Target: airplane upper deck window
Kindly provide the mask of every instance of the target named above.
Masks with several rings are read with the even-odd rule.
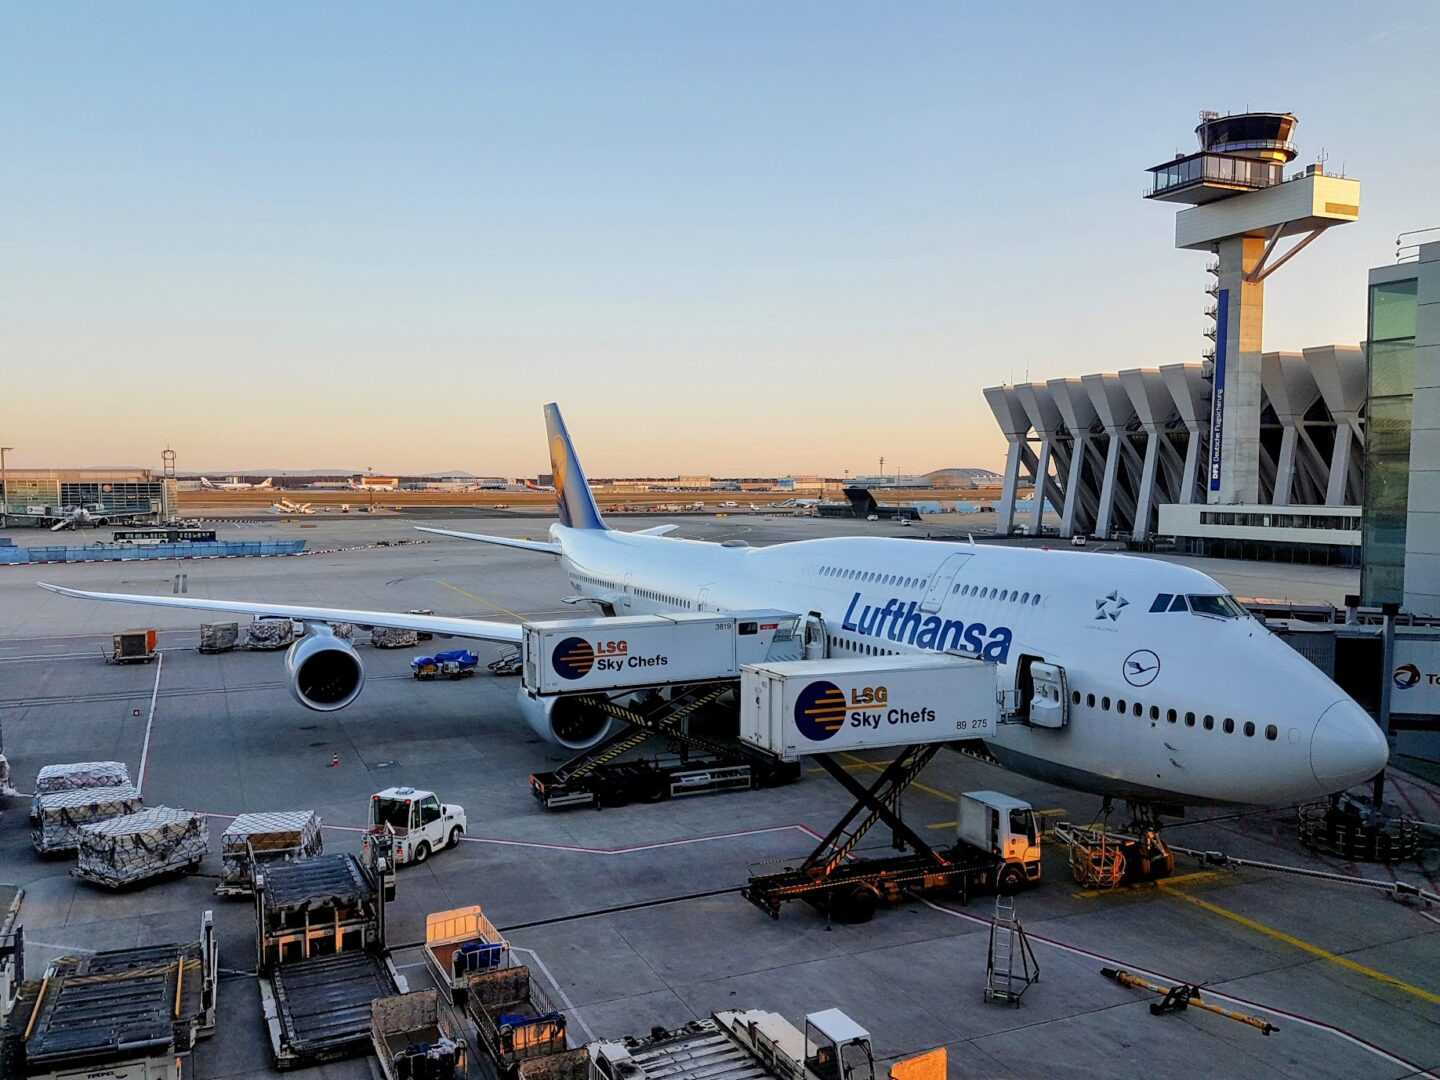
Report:
[[[1191,594],[1187,598],[1191,611],[1196,614],[1227,619],[1244,617],[1248,614],[1244,608],[1229,595],[1197,595]]]

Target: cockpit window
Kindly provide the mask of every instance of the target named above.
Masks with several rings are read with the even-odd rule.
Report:
[[[1227,619],[1244,617],[1249,613],[1230,595],[1198,595],[1192,594],[1187,597],[1191,611],[1196,614]]]

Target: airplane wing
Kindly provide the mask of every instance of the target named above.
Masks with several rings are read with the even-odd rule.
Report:
[[[352,623],[360,627],[382,627],[431,633],[439,636],[467,638],[518,645],[522,640],[521,624],[459,617],[430,616],[401,613],[321,608],[296,605],[214,600],[190,597],[106,593],[72,589],[39,582],[41,589],[69,597],[130,604],[254,615],[286,617],[303,621],[331,624]]]
[[[537,541],[433,528],[415,526],[415,530],[435,534],[524,550],[558,555],[563,553],[559,545],[548,541]]]
[[[680,527],[676,524],[671,523],[652,527],[635,531],[632,535],[655,536],[663,536],[675,531]]]

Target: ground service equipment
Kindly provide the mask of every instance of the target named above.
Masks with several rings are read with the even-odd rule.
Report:
[[[36,851],[43,854],[74,850],[78,845],[82,826],[137,812],[143,808],[143,801],[137,791],[127,783],[122,785],[58,791],[37,796],[33,802],[31,836]]]
[[[377,793],[371,797],[367,832],[364,843],[368,847],[371,838],[388,831],[393,838],[396,864],[423,863],[435,852],[456,845],[467,827],[464,808],[456,804],[442,804],[434,792],[406,787],[392,787]]]
[[[99,1080],[180,1080],[193,1072],[183,1065],[199,1038],[214,1033],[218,953],[210,911],[202,917],[200,940],[184,944],[151,946],[57,958],[40,980],[25,983],[0,1037],[0,1075],[10,1080]]]
[[[234,818],[221,837],[222,870],[220,882],[215,891],[222,896],[253,894],[253,875],[266,864],[319,855],[324,852],[320,820],[313,811],[295,811],[244,814]]]
[[[378,999],[371,1003],[371,1038],[383,1076],[388,1080],[460,1080],[468,1074],[467,1045],[458,1027],[441,1007],[439,993],[432,988]]]
[[[476,1026],[480,1045],[491,1058],[502,1076],[511,1076],[521,1061],[542,1057],[566,1049],[567,1016],[556,1007],[533,977],[528,966],[520,965],[470,975],[467,989],[467,1009]]]
[[[147,663],[157,656],[157,636],[155,628],[124,630],[113,635],[112,648],[109,660],[116,663]]]
[[[798,615],[765,609],[738,613],[573,620],[528,625],[520,706],[534,726],[571,723],[601,731],[617,720],[624,726],[555,770],[532,775],[532,792],[546,808],[618,806],[631,801],[656,801],[669,797],[758,787],[794,780],[799,768],[776,760],[734,739],[737,681],[741,664],[797,659],[802,652]],[[663,752],[644,752],[662,744]]]
[[[803,755],[994,737],[998,715],[996,665],[972,658],[940,654],[929,656],[905,656],[810,660],[745,666],[741,679],[741,740],[792,762]]]
[[[127,767],[124,762],[98,761],[47,765],[41,768],[37,776],[30,817],[33,824],[37,819],[39,804],[39,796],[56,792],[81,789],[121,786],[130,786],[130,780]]]
[[[796,614],[764,610],[729,614],[698,613],[530,622],[524,626],[524,686],[527,693],[540,696],[736,679],[742,664],[799,657]]]
[[[629,1080],[702,1080],[713,1077],[743,1080],[777,1077],[781,1080],[874,1080],[874,1061],[868,1032],[838,1008],[806,1015],[804,1033],[778,1014],[760,1010],[722,1011],[669,1032],[659,1028],[644,1040],[601,1041],[589,1047],[597,1076]]]
[[[385,909],[392,865],[384,834],[368,845],[369,863],[364,865],[353,855],[325,855],[266,866],[255,876],[257,963],[261,1001],[276,1068],[285,1069],[363,1053],[371,1039],[371,1001],[409,989],[392,964],[385,942]]]
[[[438,985],[446,990],[451,1000],[457,1003],[463,1001],[470,975],[503,967],[509,960],[509,944],[484,915],[480,906],[473,905],[429,914],[426,920],[425,958]]]
[[[175,871],[197,871],[209,848],[208,818],[205,814],[161,806],[142,809],[137,812],[82,826],[79,832],[77,867],[71,873],[82,880],[117,888]]]
[[[14,885],[0,884],[0,1025],[8,1016],[14,1005],[19,988],[24,981],[24,941],[23,928],[18,922],[18,913],[24,891]]]
[[[1190,984],[1180,984],[1170,987],[1160,986],[1124,970],[1106,967],[1101,969],[1101,974],[1127,987],[1142,989],[1161,995],[1162,1001],[1150,1005],[1150,1013],[1157,1016],[1182,1011],[1191,1006],[1255,1028],[1267,1036],[1273,1032],[1279,1030],[1277,1026],[1265,1019],[1214,1005],[1201,999],[1201,986]]]

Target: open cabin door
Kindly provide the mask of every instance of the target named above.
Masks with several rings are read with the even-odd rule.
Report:
[[[806,660],[824,659],[828,657],[828,641],[823,618],[818,612],[812,611],[804,618],[803,635],[803,655]]]
[[[1023,654],[1017,667],[1016,690],[1017,705],[1016,712],[1018,719],[1033,726],[1059,729],[1068,725],[1069,693],[1065,669],[1060,665],[1048,663],[1038,657]]]

